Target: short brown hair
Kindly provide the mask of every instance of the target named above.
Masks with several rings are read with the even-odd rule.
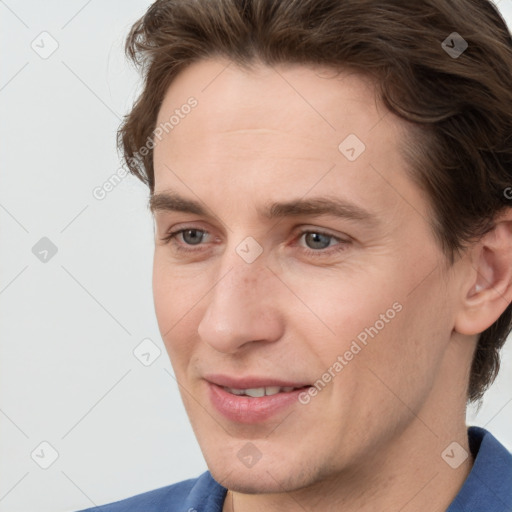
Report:
[[[130,171],[154,191],[153,151],[138,152],[153,136],[158,112],[167,89],[174,77],[192,62],[213,57],[224,57],[245,67],[257,62],[271,66],[284,63],[327,66],[337,70],[350,69],[373,78],[382,102],[389,110],[410,123],[410,132],[402,147],[404,156],[411,166],[411,176],[429,199],[433,232],[449,262],[453,264],[455,255],[492,228],[496,215],[511,206],[512,166],[512,38],[505,22],[493,4],[485,0],[157,0],[132,28],[126,42],[126,53],[144,74],[144,89],[119,130],[118,143]],[[479,399],[494,379],[499,369],[499,352],[512,327],[512,307],[510,303],[498,320],[480,335],[471,370],[468,397],[471,401]],[[463,49],[464,40],[468,45],[461,55],[449,54],[448,48]]]

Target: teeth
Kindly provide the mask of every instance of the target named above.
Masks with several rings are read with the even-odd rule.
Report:
[[[233,394],[238,395],[243,395],[245,394],[245,390],[239,390],[232,388],[225,388],[227,391]]]
[[[289,392],[297,388],[291,387],[268,386],[268,387],[253,388],[245,389],[239,389],[224,387],[225,390],[232,394],[240,396],[243,395],[256,398],[257,397],[269,396],[277,394],[281,392]]]
[[[251,397],[261,397],[265,396],[265,388],[251,388],[245,390],[245,394]]]

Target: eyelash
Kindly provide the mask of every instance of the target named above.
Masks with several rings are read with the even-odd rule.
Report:
[[[346,250],[346,246],[349,242],[346,240],[341,239],[329,233],[319,230],[304,230],[299,232],[298,239],[299,241],[305,234],[317,234],[331,238],[339,242],[339,244],[329,248],[316,250],[302,247],[302,250],[306,255],[316,257],[329,256],[342,251]],[[184,246],[174,240],[178,236],[182,233],[189,230],[195,230],[207,235],[210,234],[207,230],[190,227],[169,232],[166,236],[162,237],[161,239],[164,244],[172,243],[178,251],[189,254],[199,252],[199,249],[191,249],[186,246]]]

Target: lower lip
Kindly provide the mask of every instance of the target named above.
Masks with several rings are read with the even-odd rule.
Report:
[[[231,394],[221,387],[210,382],[207,382],[209,389],[210,400],[218,411],[231,421],[239,423],[248,424],[263,422],[292,405],[298,402],[298,396],[308,388],[302,388],[288,392],[282,392],[271,396],[255,397],[255,398]]]

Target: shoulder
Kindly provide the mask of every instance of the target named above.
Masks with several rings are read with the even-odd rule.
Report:
[[[81,512],[171,512],[175,511],[184,512],[221,512],[226,492],[226,489],[216,482],[208,471],[196,478],[187,480],[140,494],[112,503],[80,511]]]
[[[471,512],[475,511],[498,512],[505,510],[512,510],[512,455],[491,433],[480,427],[470,427],[468,433],[470,449],[474,458],[474,464],[468,476],[459,493],[449,508],[447,512]]]

